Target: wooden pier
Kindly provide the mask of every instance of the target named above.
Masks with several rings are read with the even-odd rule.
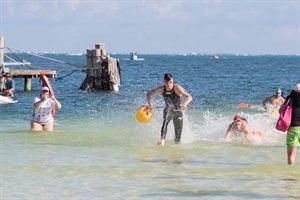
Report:
[[[24,89],[25,91],[29,91],[31,90],[31,86],[32,78],[40,78],[40,74],[42,73],[46,75],[49,78],[53,78],[57,77],[56,71],[48,70],[32,70],[34,69],[22,70],[11,69],[4,67],[7,65],[22,65],[27,64],[22,62],[5,63],[4,60],[4,37],[0,36],[0,71],[3,75],[4,74],[9,72],[12,76],[14,78],[24,78]],[[4,86],[4,77],[1,77],[0,80],[0,90],[2,90]]]
[[[13,78],[24,78],[24,91],[29,91],[31,90],[31,86],[32,78],[40,78],[40,74],[42,73],[46,75],[49,78],[53,78],[57,77],[56,71],[48,70],[9,70]]]
[[[110,57],[105,48],[105,44],[99,43],[95,45],[95,49],[87,49],[87,65],[83,65],[85,66],[70,63],[51,58],[47,58],[47,59],[70,65],[79,67],[86,71],[86,78],[82,83],[79,89],[92,91],[107,90],[118,92],[121,81],[121,71],[120,66],[119,59]],[[32,78],[40,78],[40,74],[42,73],[49,78],[57,77],[56,71],[48,70],[36,70],[28,66],[32,63],[19,59],[22,62],[18,62],[11,58],[5,55],[11,62],[4,62],[4,37],[0,37],[0,71],[2,74],[9,73],[11,74],[13,78],[24,78],[24,91],[30,91],[31,89]],[[16,65],[20,65],[29,67],[31,69],[23,70],[14,68],[14,69],[5,68],[6,64],[8,66]],[[0,76],[0,90],[3,90],[5,86],[5,78]],[[34,55],[38,57],[43,57],[38,55]],[[14,48],[8,48],[10,50]]]

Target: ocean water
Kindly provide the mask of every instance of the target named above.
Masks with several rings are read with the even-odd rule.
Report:
[[[57,71],[58,78],[50,79],[57,98],[64,107],[57,111],[54,132],[33,133],[29,131],[34,97],[39,95],[41,84],[37,79],[32,79],[32,91],[23,92],[24,80],[16,78],[18,104],[1,105],[0,132],[1,147],[0,158],[0,199],[147,199],[296,199],[300,199],[300,153],[298,149],[297,162],[296,166],[288,166],[287,161],[285,141],[285,134],[274,129],[278,115],[263,110],[262,101],[275,93],[276,88],[280,87],[288,95],[293,87],[299,81],[300,57],[284,55],[220,55],[220,59],[213,59],[211,55],[138,55],[145,60],[137,61],[129,61],[129,54],[115,54],[110,56],[120,59],[122,82],[119,93],[103,91],[95,92],[79,91],[79,87],[86,75],[76,67],[23,54],[16,54],[20,58],[31,62],[34,69],[51,69]],[[166,143],[163,147],[155,145],[160,136],[164,102],[160,94],[152,98],[156,108],[152,120],[146,125],[138,123],[135,118],[135,112],[142,105],[146,105],[146,92],[162,84],[164,73],[172,73],[175,82],[181,85],[194,97],[184,114],[184,125],[181,145],[174,145],[174,130],[172,121],[169,125]],[[266,137],[265,141],[246,142],[237,140],[229,142],[224,141],[224,135],[235,114],[240,114],[248,119],[250,127],[262,131]],[[86,65],[86,57],[63,54],[46,54],[43,56],[81,65]],[[241,102],[251,103],[251,108],[238,108]]]

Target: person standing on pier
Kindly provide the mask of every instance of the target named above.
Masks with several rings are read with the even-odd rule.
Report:
[[[181,86],[177,84],[174,84],[172,74],[168,73],[164,75],[164,85],[158,87],[154,89],[149,91],[146,96],[150,110],[153,110],[154,108],[151,98],[153,95],[160,94],[162,95],[165,101],[166,106],[163,112],[163,124],[161,130],[161,139],[156,143],[159,145],[164,145],[167,132],[167,127],[170,121],[173,120],[175,132],[175,138],[174,140],[176,144],[180,143],[182,130],[183,126],[183,111],[187,108],[188,104],[192,101],[192,96]],[[183,95],[185,98],[185,102],[181,102]]]
[[[33,105],[34,109],[33,117],[31,121],[31,131],[53,131],[54,118],[52,114],[52,109],[61,109],[62,105],[61,104],[54,96],[50,96],[48,87],[45,86],[41,88],[40,97],[36,97]]]

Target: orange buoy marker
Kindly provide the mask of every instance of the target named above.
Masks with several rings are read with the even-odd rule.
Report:
[[[251,105],[243,102],[239,104],[239,107],[242,108],[249,108]]]
[[[136,113],[136,117],[137,121],[138,121],[143,124],[145,124],[149,122],[153,115],[149,108],[150,107],[145,106],[141,106],[137,111]]]

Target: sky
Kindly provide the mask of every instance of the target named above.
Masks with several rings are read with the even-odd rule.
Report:
[[[96,44],[101,43],[105,44],[108,53],[129,53],[134,51],[140,54],[181,53],[186,54],[190,53],[209,54],[267,54],[300,55],[300,0],[151,0],[37,0],[0,0],[0,35],[4,37],[5,45],[28,52],[85,53],[87,49],[94,49]]]

